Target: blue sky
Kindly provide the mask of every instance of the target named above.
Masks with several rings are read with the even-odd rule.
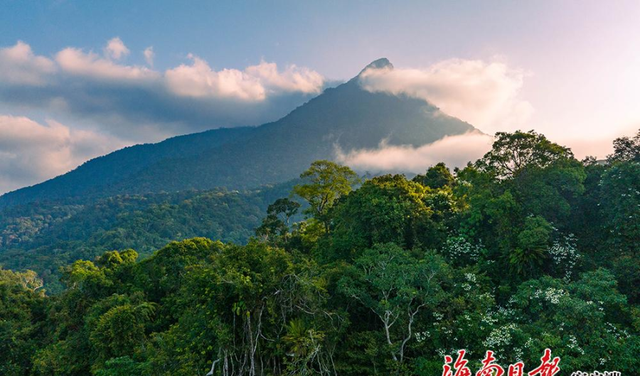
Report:
[[[500,130],[535,129],[575,149],[577,155],[607,155],[613,137],[633,133],[640,125],[640,3],[636,1],[601,2],[597,1],[396,1],[242,1],[119,1],[97,2],[75,1],[2,1],[0,6],[0,69],[0,138],[0,192],[37,182],[72,168],[86,159],[131,143],[157,141],[168,136],[224,125],[256,124],[277,118],[337,81],[352,78],[369,62],[383,56],[392,60],[398,74],[372,82],[381,90],[408,93],[434,102],[442,108],[490,133]],[[464,87],[478,75],[483,84],[464,92]],[[42,153],[44,143],[65,152]],[[142,52],[151,46],[154,58],[147,60]],[[111,50],[104,47],[118,37]]]
[[[576,49],[593,42],[592,35],[607,32],[601,26],[616,27],[615,23],[633,23],[637,21],[638,7],[634,2],[606,4],[585,1],[563,2],[488,2],[466,1],[453,2],[419,1],[318,1],[252,1],[225,2],[212,0],[183,2],[169,1],[119,1],[97,2],[51,1],[4,1],[4,10],[0,15],[1,26],[0,41],[3,45],[13,44],[18,39],[25,41],[42,54],[52,54],[67,46],[94,49],[112,37],[119,36],[133,50],[141,50],[152,44],[157,51],[159,65],[170,66],[191,52],[222,67],[240,67],[257,62],[262,58],[279,63],[294,63],[316,69],[333,78],[346,78],[355,73],[366,62],[386,55],[399,65],[427,64],[447,57],[470,58],[488,58],[496,54],[509,55],[516,63],[529,61],[542,52],[560,52],[565,48]]]

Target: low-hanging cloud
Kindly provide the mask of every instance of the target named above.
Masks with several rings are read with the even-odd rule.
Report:
[[[145,141],[157,139],[157,135],[172,135],[200,131],[212,128],[260,124],[283,116],[292,109],[321,92],[325,84],[324,77],[310,69],[293,65],[280,68],[274,63],[263,62],[243,69],[214,69],[204,60],[194,55],[188,55],[190,62],[161,72],[153,69],[154,52],[151,47],[142,51],[147,66],[124,63],[131,51],[118,37],[107,42],[101,54],[72,47],[63,48],[51,58],[35,54],[27,43],[18,42],[13,46],[0,49],[0,102],[8,105],[39,109],[51,113],[95,122],[105,132],[124,138]]]
[[[100,155],[123,146],[122,142],[112,137],[85,130],[75,130],[52,120],[47,121],[44,125],[26,117],[20,117],[5,115],[0,115],[0,194],[18,188],[40,182],[71,170],[86,160]]]
[[[533,109],[530,103],[519,98],[519,93],[523,83],[524,73],[520,70],[510,69],[505,63],[493,62],[489,63],[477,60],[449,59],[423,69],[399,69],[388,66],[381,68],[369,68],[360,75],[361,86],[368,91],[377,92],[384,92],[395,95],[403,95],[423,99],[435,105],[449,115],[457,117],[472,124],[489,133],[505,129],[512,129],[523,126],[531,116]]]
[[[421,173],[430,167],[440,162],[444,162],[451,167],[461,167],[480,158],[491,148],[493,137],[476,131],[460,135],[448,136],[432,143],[417,147],[406,145],[388,145],[382,142],[377,149],[370,149],[352,150],[346,153],[341,150],[336,150],[336,157],[338,161],[349,166],[358,171],[382,172],[389,171],[399,171]]]

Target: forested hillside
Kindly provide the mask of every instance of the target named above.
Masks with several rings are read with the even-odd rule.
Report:
[[[463,348],[474,375],[487,349],[495,352],[496,362],[504,367],[523,360],[526,373],[538,366],[545,347],[559,357],[562,376],[574,371],[615,370],[627,376],[638,373],[640,346],[640,136],[615,140],[615,153],[604,162],[576,160],[571,151],[533,132],[499,133],[491,151],[478,161],[452,173],[443,163],[410,180],[402,175],[385,175],[362,181],[349,168],[326,161],[315,161],[290,191],[306,206],[291,200],[288,192],[273,198],[254,237],[246,246],[199,238],[170,243],[142,261],[136,251],[122,248],[63,267],[64,292],[47,297],[35,273],[0,270],[0,373],[8,375],[355,375],[441,375],[445,355],[455,356]],[[61,219],[78,209],[72,207],[56,212]],[[305,221],[294,219],[302,211]]]
[[[149,255],[169,242],[199,236],[240,244],[246,243],[264,216],[268,205],[277,198],[288,194],[293,182],[281,185],[240,192],[221,189],[208,191],[188,191],[172,193],[120,196],[96,200],[66,200],[20,205],[0,210],[0,265],[12,269],[30,269],[36,271],[45,281],[47,290],[54,292],[61,291],[59,268],[79,259],[92,259],[107,250],[134,248],[143,256]]]
[[[26,203],[66,199],[83,199],[109,196],[111,192],[108,187],[124,179],[130,178],[135,174],[148,167],[172,158],[183,158],[200,154],[204,151],[218,147],[248,133],[253,128],[245,127],[240,127],[229,129],[217,129],[189,135],[170,138],[156,144],[143,144],[125,148],[87,162],[71,172],[34,186],[21,189],[4,195],[0,197],[0,208]],[[160,187],[157,191],[163,191]]]

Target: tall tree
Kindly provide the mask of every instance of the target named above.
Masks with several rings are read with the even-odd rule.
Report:
[[[281,198],[270,204],[267,210],[267,215],[263,220],[261,226],[256,229],[256,235],[262,236],[267,240],[275,236],[282,236],[286,242],[289,231],[291,219],[298,211],[301,205],[297,202],[291,200],[287,198]]]
[[[305,183],[297,185],[293,188],[293,193],[303,198],[309,203],[310,207],[304,211],[323,224],[325,232],[329,232],[330,217],[329,216],[329,210],[336,200],[342,196],[348,194],[359,181],[357,174],[348,167],[344,166],[325,160],[320,160],[312,163],[309,169],[304,172],[300,176]]]
[[[426,174],[422,175],[416,175],[412,180],[423,185],[433,188],[442,188],[446,186],[452,186],[455,181],[454,177],[444,163],[440,162],[427,170]]]
[[[490,151],[484,155],[482,159],[478,160],[476,164],[481,170],[490,171],[500,178],[507,178],[515,175],[525,167],[533,165],[539,167],[544,167],[557,160],[562,159],[573,159],[573,154],[570,149],[551,142],[544,135],[531,131],[527,132],[517,131],[513,133],[500,132],[496,133],[496,138]]]
[[[413,181],[409,181],[402,175],[383,175],[367,181],[358,189],[344,198],[331,210],[332,224],[332,249],[335,253],[332,258],[350,259],[374,244],[392,242],[410,249],[418,246],[437,248],[446,237],[446,221],[454,214],[454,204],[449,189],[431,189]]]
[[[441,285],[446,265],[440,257],[431,254],[420,260],[411,256],[409,252],[392,243],[376,244],[355,261],[354,272],[342,279],[340,285],[343,293],[358,301],[372,312],[378,319],[381,325],[387,347],[393,360],[399,364],[404,363],[406,347],[414,336],[414,328],[419,313],[438,304],[443,295]]]
[[[640,131],[639,129],[634,137],[622,137],[615,139],[613,143],[614,149],[614,153],[608,156],[608,162],[616,162],[631,161],[640,162]]]

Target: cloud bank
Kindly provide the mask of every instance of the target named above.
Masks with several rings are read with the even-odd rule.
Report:
[[[358,171],[382,172],[389,171],[400,171],[418,173],[424,173],[429,167],[444,161],[449,167],[464,167],[468,162],[477,160],[490,150],[494,138],[479,132],[471,132],[462,135],[448,136],[435,142],[420,147],[387,145],[383,141],[377,149],[369,149],[355,150],[345,153],[340,150],[336,151],[337,161],[347,165]]]
[[[11,109],[10,113],[46,113],[48,118],[64,119],[65,126],[52,120],[41,124],[26,117],[4,116],[0,113],[0,192],[41,181],[70,170],[88,159],[132,143],[157,141],[170,136],[220,127],[260,124],[277,119],[322,91],[328,82],[322,75],[308,68],[291,65],[282,67],[266,61],[240,69],[221,69],[190,53],[182,64],[164,70],[154,69],[155,53],[151,46],[137,53],[142,65],[127,62],[134,54],[119,37],[111,38],[98,52],[67,47],[49,56],[38,55],[24,42],[0,49],[0,108]],[[531,105],[518,97],[524,74],[499,63],[464,60],[447,60],[423,69],[368,69],[360,75],[360,83],[365,90],[421,98],[441,108],[443,112],[461,118],[489,133],[506,125],[512,130],[531,114]],[[337,155],[341,161],[361,170],[401,170],[421,172],[434,163],[444,161],[451,165],[461,165],[482,155],[490,143],[486,136],[472,134],[452,137],[421,147],[379,145],[379,149],[350,151]]]
[[[219,127],[260,124],[277,119],[322,91],[328,82],[322,75],[308,68],[292,65],[281,67],[266,61],[241,69],[215,69],[206,60],[189,53],[186,63],[161,71],[153,68],[155,57],[153,46],[140,51],[146,64],[138,65],[125,63],[132,52],[119,37],[107,41],[101,53],[70,47],[64,48],[50,57],[36,55],[29,45],[20,41],[13,46],[0,49],[0,103],[45,111],[55,116],[68,115],[80,121],[97,123],[103,132],[138,141],[156,140],[160,136],[194,132]],[[450,59],[422,69],[369,68],[360,75],[360,83],[365,90],[422,98],[439,107],[443,112],[460,118],[489,133],[499,130],[521,128],[533,111],[531,105],[519,97],[524,74],[501,63]]]
[[[19,106],[73,116],[82,120],[92,120],[100,124],[106,133],[146,142],[156,134],[171,135],[198,131],[225,126],[254,125],[277,119],[323,90],[325,83],[323,76],[310,69],[291,65],[281,68],[274,63],[264,62],[242,69],[214,69],[204,60],[194,55],[188,55],[188,63],[162,71],[152,69],[155,56],[152,46],[142,51],[147,66],[127,64],[123,61],[132,53],[122,40],[114,38],[106,43],[101,54],[72,47],[65,48],[50,57],[36,55],[28,44],[19,41],[13,46],[0,49],[0,102],[10,106]]]
[[[384,92],[395,95],[404,95],[425,100],[438,107],[447,114],[464,120],[488,133],[506,129],[515,129],[524,125],[534,111],[531,104],[519,98],[519,93],[523,83],[524,72],[511,69],[504,64],[496,62],[488,63],[476,60],[449,59],[423,69],[400,69],[391,67],[377,68],[369,68],[360,75],[360,84],[366,90],[373,92]]]
[[[48,121],[45,126],[26,117],[20,117],[0,115],[0,193],[5,192],[48,179],[69,171],[88,159],[95,157],[124,146],[120,141],[114,138],[89,131],[75,130],[54,121]]]

